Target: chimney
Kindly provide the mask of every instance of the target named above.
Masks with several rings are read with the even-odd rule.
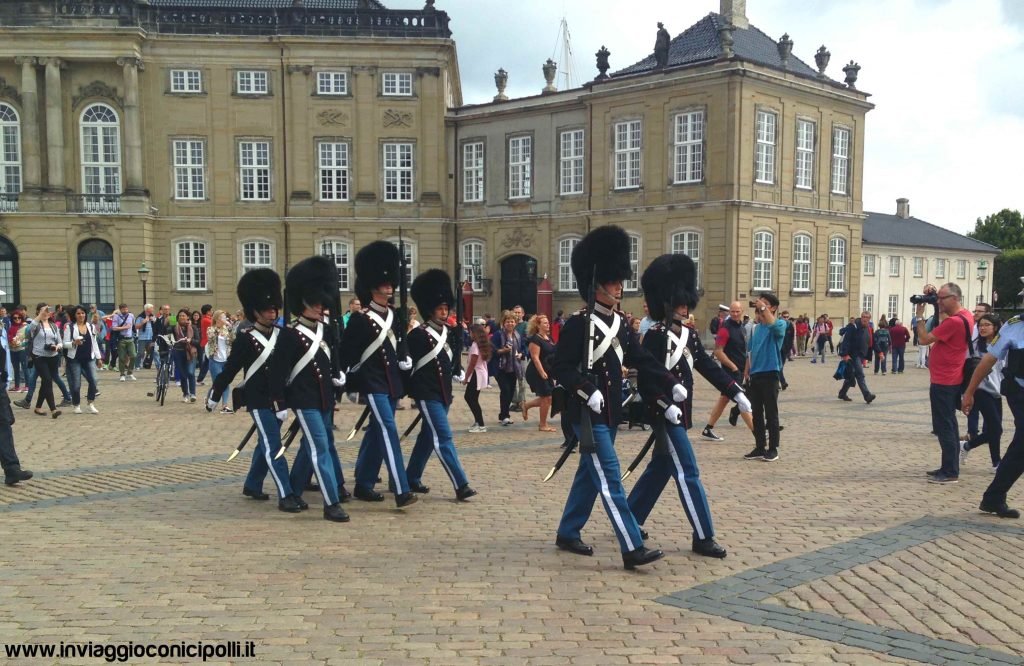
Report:
[[[903,219],[909,219],[910,215],[909,208],[909,199],[905,198],[897,198],[897,217]]]
[[[739,29],[745,29],[750,26],[745,13],[746,0],[720,0],[720,13],[726,22]]]

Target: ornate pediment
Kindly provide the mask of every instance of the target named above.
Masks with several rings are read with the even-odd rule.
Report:
[[[91,98],[103,98],[115,102],[123,108],[124,104],[123,98],[118,95],[117,88],[111,86],[102,81],[96,80],[85,86],[80,86],[78,94],[72,97],[72,106],[77,107],[81,101]]]
[[[110,226],[109,224],[105,224],[97,220],[88,220],[81,224],[75,225],[79,230],[79,234],[95,237],[101,234],[106,234],[109,230]]]
[[[519,228],[516,229],[507,234],[501,243],[505,248],[510,249],[519,247],[524,248],[530,248],[534,240],[532,233],[525,232]]]
[[[10,99],[15,101],[20,104],[21,102],[21,97],[16,88],[9,84],[7,82],[3,77],[0,77],[0,99]]]

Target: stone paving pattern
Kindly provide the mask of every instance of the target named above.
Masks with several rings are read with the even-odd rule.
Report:
[[[322,520],[318,495],[306,494],[311,510],[294,516],[240,495],[250,455],[224,462],[250,424],[246,416],[207,414],[200,403],[182,404],[173,391],[162,409],[146,396],[154,373],[140,372],[140,382],[120,384],[112,373],[101,373],[100,416],[64,414],[56,422],[16,408],[15,438],[23,461],[38,477],[16,488],[0,487],[1,550],[0,643],[80,641],[145,642],[255,640],[259,662],[352,664],[883,663],[1024,663],[1021,525],[977,513],[978,500],[991,477],[986,451],[972,453],[956,486],[927,485],[923,471],[938,466],[938,445],[930,433],[926,370],[866,378],[879,399],[873,404],[839,402],[832,358],[826,367],[800,359],[786,366],[790,387],[780,397],[784,433],[779,463],[743,461],[753,439],[748,431],[719,423],[725,442],[702,441],[698,434],[715,396],[710,386],[698,379],[693,435],[719,538],[730,551],[727,560],[700,559],[689,551],[691,532],[674,491],[669,487],[648,523],[652,545],[666,550],[666,559],[636,572],[624,572],[609,522],[598,505],[583,537],[598,551],[590,559],[555,550],[554,533],[576,463],[575,457],[549,483],[540,482],[559,454],[557,433],[537,433],[535,413],[529,422],[469,435],[469,411],[459,397],[451,414],[462,461],[479,496],[460,504],[435,459],[423,479],[433,490],[405,511],[392,502],[347,504],[353,522],[335,525]],[[648,433],[622,428],[617,444],[624,467],[639,450]],[[342,441],[362,409],[344,401],[337,416]],[[358,442],[339,442],[339,451],[349,476]],[[484,391],[485,416],[496,417],[497,390]],[[401,428],[414,417],[408,409],[397,414]],[[1015,489],[1010,502],[1021,505],[1022,489]]]

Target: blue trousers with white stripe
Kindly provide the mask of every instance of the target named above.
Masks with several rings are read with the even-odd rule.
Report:
[[[300,498],[310,478],[311,471],[316,474],[317,480],[326,505],[332,505],[339,502],[340,461],[335,447],[331,421],[333,410],[303,409],[294,409],[302,432],[300,448],[292,465],[291,483],[296,495]]]
[[[365,394],[366,401],[371,410],[372,416],[371,424],[362,441],[357,458],[355,470],[356,487],[372,490],[379,474],[382,462],[387,461],[391,485],[396,495],[404,494],[410,491],[407,479],[403,455],[399,443],[399,435],[394,417],[394,411],[398,401],[385,394]]]
[[[623,553],[631,551],[643,546],[638,524],[628,504],[621,481],[619,461],[614,449],[615,430],[604,424],[594,423],[593,428],[596,451],[592,453],[581,453],[579,466],[569,494],[557,534],[564,539],[579,539],[583,528],[589,517],[599,493]],[[580,424],[573,424],[575,434],[579,438]]]
[[[423,424],[410,457],[407,469],[407,478],[410,483],[419,483],[428,460],[432,452],[436,451],[441,464],[456,490],[464,485],[468,484],[468,480],[458,458],[448,420],[449,407],[440,401],[420,400],[417,405],[423,417]]]
[[[257,428],[258,443],[254,450],[249,472],[244,483],[244,487],[255,492],[262,492],[263,484],[269,470],[274,481],[280,499],[292,495],[292,490],[287,463],[284,457],[274,460],[281,447],[280,430],[281,425],[272,409],[256,409],[249,412]]]
[[[692,446],[684,426],[665,423],[670,447],[666,454],[655,454],[628,496],[628,503],[638,522],[644,524],[667,483],[670,477],[674,478],[685,513],[693,529],[694,538],[705,539],[715,536],[707,499]]]

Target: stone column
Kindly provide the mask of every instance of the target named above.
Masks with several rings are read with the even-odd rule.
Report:
[[[27,192],[37,192],[41,189],[40,133],[38,110],[38,97],[36,71],[37,59],[33,57],[18,56],[14,61],[22,67],[22,121],[23,133],[22,137],[24,169],[23,190]]]
[[[142,148],[139,100],[138,71],[144,70],[144,65],[141,59],[136,57],[123,57],[117,59],[117,64],[122,66],[125,86],[124,110],[125,114],[125,145],[126,185],[124,193],[128,195],[142,196],[146,194],[143,182],[142,169]]]
[[[288,89],[281,92],[285,97],[286,114],[282,121],[288,123],[287,132],[288,144],[283,147],[288,156],[289,171],[288,176],[291,181],[285,183],[285,195],[292,204],[309,203],[313,200],[313,181],[312,175],[317,170],[310,160],[319,148],[310,144],[308,118],[310,102],[310,77],[312,73],[312,65],[290,64],[287,67],[288,78],[287,83]]]
[[[62,59],[50,57],[41,59],[40,63],[45,65],[45,92],[46,96],[45,105],[46,111],[48,183],[49,189],[63,193],[65,189],[64,166],[63,105],[61,79],[61,71],[63,64]]]

